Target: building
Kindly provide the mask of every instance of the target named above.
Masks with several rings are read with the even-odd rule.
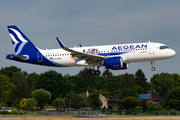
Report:
[[[104,96],[100,94],[99,93],[99,97],[101,101],[103,104],[101,108],[103,108],[105,106],[107,109],[108,107],[108,102],[109,98],[107,98]]]
[[[151,94],[151,97],[155,99],[154,102],[156,102],[160,105],[163,105],[165,101],[165,99],[161,97],[161,96],[157,94],[155,90],[148,90],[148,93],[146,94]]]
[[[152,101],[153,101],[159,104],[159,105],[163,105],[164,101],[165,101],[161,96],[157,94],[155,90],[151,91],[153,90],[148,90],[148,93],[146,94],[139,94],[141,95],[137,98],[141,101],[146,101],[146,102],[151,100]]]
[[[112,98],[114,99],[109,99],[108,102],[108,106],[111,105],[112,106],[114,110],[118,110],[118,106],[119,98]]]

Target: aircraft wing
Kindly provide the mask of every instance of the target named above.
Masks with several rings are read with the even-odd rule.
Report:
[[[5,54],[11,56],[24,60],[28,59],[28,57],[26,56],[17,55],[13,54]]]
[[[106,57],[103,56],[91,54],[82,52],[76,51],[65,46],[60,39],[56,38],[62,49],[63,49],[67,51],[72,53],[70,54],[74,57],[77,57],[81,59],[82,60],[86,60],[86,63],[96,62],[100,62]]]

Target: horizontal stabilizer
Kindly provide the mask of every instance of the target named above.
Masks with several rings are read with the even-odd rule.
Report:
[[[5,54],[7,55],[15,57],[23,60],[26,60],[30,57],[27,55],[23,55],[25,56],[11,54]]]

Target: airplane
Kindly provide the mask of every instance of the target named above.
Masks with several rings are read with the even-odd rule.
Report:
[[[10,25],[12,26],[7,26],[9,33],[14,49],[15,53],[13,54],[6,54],[6,59],[12,60],[20,62],[29,63],[39,65],[58,67],[62,67],[85,66],[91,66],[94,68],[90,71],[92,75],[100,75],[101,73],[99,70],[100,67],[105,66],[106,69],[117,70],[123,70],[128,69],[128,67],[129,63],[142,62],[150,62],[152,67],[152,71],[155,71],[155,67],[152,66],[155,61],[167,59],[172,57],[175,56],[176,52],[172,49],[171,49],[164,44],[160,43],[152,42],[137,43],[125,44],[104,45],[98,46],[82,46],[80,43],[80,47],[70,48],[66,47],[64,43],[58,38],[56,38],[61,48],[59,49],[48,49],[44,50],[37,47],[31,42],[19,28],[14,25]],[[97,70],[93,69],[97,66]]]

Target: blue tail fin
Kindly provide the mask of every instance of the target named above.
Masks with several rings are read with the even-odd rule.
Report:
[[[8,29],[11,39],[15,52],[16,56],[17,55],[21,53],[26,53],[32,51],[37,50],[36,46],[21,32],[19,28],[13,25],[12,26],[8,26]]]

